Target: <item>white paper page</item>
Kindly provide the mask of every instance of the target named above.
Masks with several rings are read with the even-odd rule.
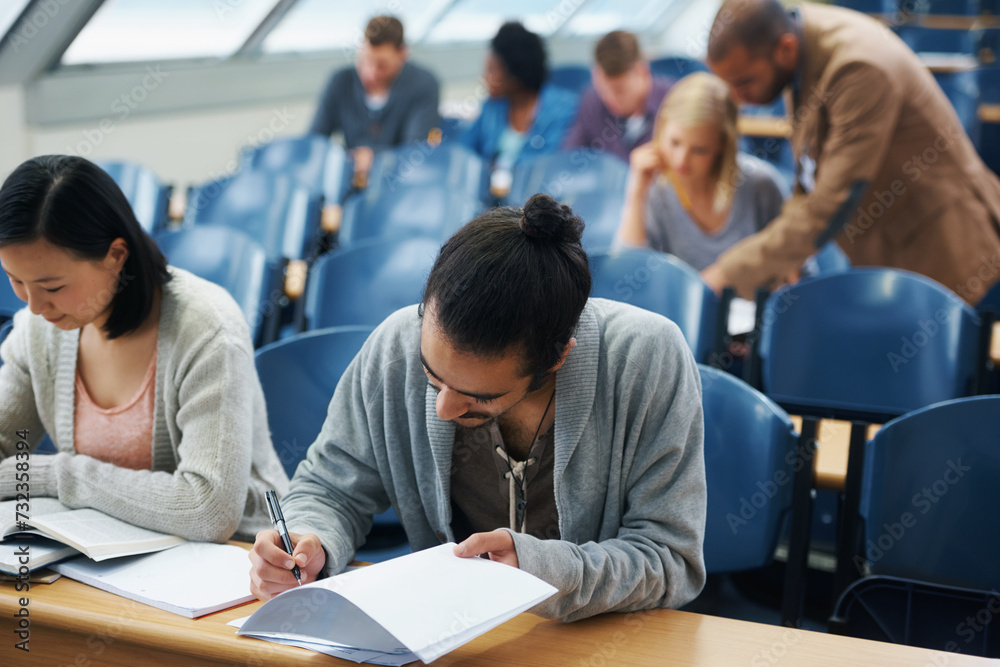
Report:
[[[256,599],[249,591],[249,563],[246,550],[232,545],[186,542],[173,548],[151,554],[115,559],[99,563],[83,559],[51,566],[55,570],[66,576],[134,600],[189,617],[196,617]]]
[[[32,519],[31,523],[39,528],[44,529],[62,541],[79,549],[95,560],[102,560],[107,558],[148,552],[184,542],[183,538],[177,537],[138,527],[89,508],[84,508],[56,514],[47,515]]]
[[[32,518],[63,511],[68,511],[68,508],[56,499],[48,497],[36,497],[30,499],[28,512],[24,512],[22,506],[21,519],[26,515]],[[0,524],[3,528],[3,534],[7,535],[17,531],[17,504],[24,501],[11,500],[0,503]]]
[[[249,618],[239,630],[239,634],[268,639],[288,637],[341,648],[354,648],[385,653],[404,653],[410,651],[403,643],[354,605],[333,590],[337,585],[337,577],[332,577],[288,590],[269,601]]]
[[[21,565],[20,559],[24,554],[23,547],[27,547],[29,571],[33,571],[56,561],[81,554],[74,548],[44,537],[33,537],[29,539],[19,539],[13,538],[4,542],[0,543],[0,571],[13,574],[17,574]]]
[[[727,327],[729,335],[735,335],[747,333],[752,331],[755,325],[756,303],[737,297],[731,300]]]
[[[460,558],[453,554],[454,544],[448,543],[332,578],[338,584],[332,588],[356,605],[427,663],[556,593],[557,589],[522,570],[482,558]]]

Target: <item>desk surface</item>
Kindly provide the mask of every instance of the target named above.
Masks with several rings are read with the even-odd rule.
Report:
[[[437,660],[434,665],[507,665],[546,666],[554,664],[705,665],[882,665],[948,665],[952,667],[994,664],[987,660],[908,647],[669,610],[657,610],[630,614],[610,614],[570,624],[550,621],[525,613]],[[353,664],[306,650],[238,636],[225,622],[247,615],[260,606],[260,601],[193,620],[147,606],[64,578],[52,584],[32,586],[30,592],[30,664],[101,665],[271,665]],[[0,638],[0,664],[28,664],[28,656],[13,648],[13,615],[19,605],[13,582],[0,585]]]

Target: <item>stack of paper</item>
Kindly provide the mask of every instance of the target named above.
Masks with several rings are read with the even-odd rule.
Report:
[[[480,558],[459,558],[453,554],[454,544],[450,543],[288,590],[265,604],[242,624],[238,634],[299,646],[360,662],[401,666],[418,658],[428,663],[557,593],[557,589],[522,570]]]
[[[127,598],[187,617],[194,618],[256,599],[249,591],[249,562],[246,550],[232,545],[186,542],[178,546],[152,554],[133,556],[98,562],[85,559],[77,559],[50,566],[56,571],[65,576]]]

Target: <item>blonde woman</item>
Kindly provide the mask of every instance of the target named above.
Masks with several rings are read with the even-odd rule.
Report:
[[[634,149],[630,155],[630,173],[623,216],[617,237],[617,245],[646,246],[676,255],[699,271],[711,265],[720,253],[740,240],[757,232],[779,213],[788,188],[773,166],[753,156],[738,151],[737,110],[726,83],[709,73],[699,72],[683,78],[671,89],[658,110],[653,140]]]

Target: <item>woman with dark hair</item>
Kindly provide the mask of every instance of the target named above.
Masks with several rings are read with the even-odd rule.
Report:
[[[268,523],[263,494],[269,488],[285,491],[288,480],[270,442],[262,391],[256,375],[248,327],[238,306],[223,289],[169,265],[150,237],[141,229],[124,195],[107,173],[82,157],[47,156],[30,159],[13,171],[0,188],[0,263],[17,296],[29,304],[15,315],[13,330],[0,349],[0,500],[27,489],[16,484],[19,437],[34,447],[47,432],[59,453],[30,458],[30,494],[57,498],[68,507],[92,507],[132,524],[198,541],[223,541],[233,536],[249,538]]]
[[[571,620],[606,612],[681,606],[695,597],[704,583],[703,542],[706,504],[699,370],[677,327],[662,316],[623,303],[589,298],[591,283],[587,257],[580,244],[583,221],[547,195],[535,195],[523,206],[492,209],[466,224],[443,247],[430,274],[421,304],[396,311],[374,331],[337,385],[324,426],[297,472],[283,503],[303,584],[343,570],[368,531],[372,515],[393,506],[415,551],[455,540],[454,553],[464,557],[481,556],[522,569],[554,585],[559,592],[531,610],[538,615]],[[251,591],[263,600],[297,584],[275,530],[259,533],[251,557]]]
[[[502,197],[509,188],[510,173],[514,164],[522,159],[558,151],[575,118],[578,104],[577,96],[571,92],[546,84],[548,73],[546,51],[541,38],[516,21],[503,24],[491,42],[484,75],[489,97],[484,104],[479,117],[460,140],[492,164],[494,176],[491,182],[493,193]]]

